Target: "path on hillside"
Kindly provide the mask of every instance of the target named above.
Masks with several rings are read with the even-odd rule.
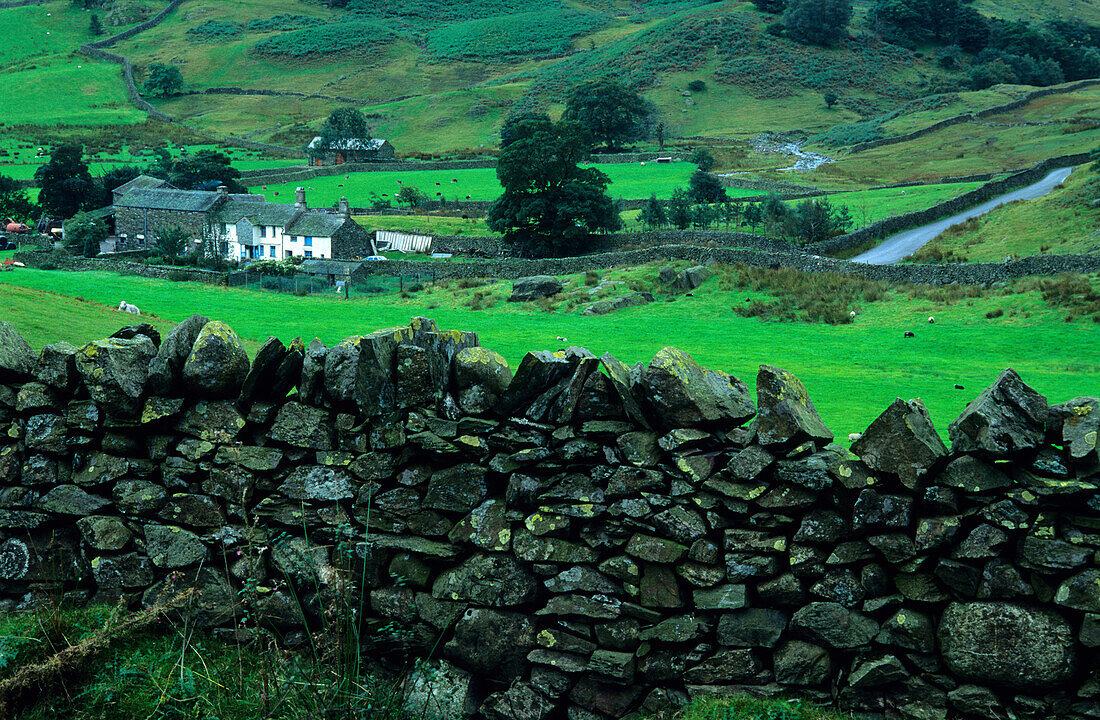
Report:
[[[872,249],[853,258],[852,261],[878,265],[894,264],[913,253],[951,227],[976,217],[983,215],[1004,204],[1020,200],[1036,199],[1049,193],[1068,178],[1074,168],[1062,168],[1053,171],[1040,181],[998,197],[960,213],[920,227],[911,229],[891,236]]]

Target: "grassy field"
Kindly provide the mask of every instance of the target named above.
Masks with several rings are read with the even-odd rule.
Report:
[[[1044,197],[1027,201],[1020,201],[1003,206],[988,214],[949,229],[922,249],[921,257],[934,257],[938,255],[952,259],[979,262],[994,262],[1003,260],[1007,255],[1022,257],[1039,254],[1073,254],[1100,253],[1100,209],[1089,208],[1089,202],[1095,198],[1096,191],[1086,189],[1099,177],[1085,168],[1078,168],[1063,184]]]
[[[380,171],[318,177],[304,183],[299,181],[275,185],[255,186],[249,189],[263,195],[270,202],[294,203],[294,189],[299,186],[307,187],[307,199],[312,206],[332,206],[344,195],[356,206],[367,206],[372,193],[382,200],[390,200],[396,207],[395,195],[402,187],[413,186],[430,199],[442,197],[448,200],[495,200],[502,191],[494,169],[463,169],[465,170]],[[592,165],[608,175],[612,182],[607,191],[614,198],[644,198],[652,194],[667,198],[676,187],[686,188],[695,166],[685,162],[667,164],[648,163],[644,166],[633,163]]]
[[[1037,292],[952,299],[950,288],[914,298],[902,291],[890,291],[882,301],[855,303],[861,314],[853,324],[834,326],[796,322],[767,322],[734,314],[731,308],[769,295],[740,289],[722,277],[708,282],[691,297],[667,295],[654,284],[657,266],[603,273],[603,280],[623,279],[622,292],[632,287],[656,291],[659,302],[604,316],[581,316],[586,301],[616,289],[589,297],[581,276],[571,276],[568,294],[552,313],[530,304],[505,303],[511,283],[500,282],[480,288],[436,287],[404,297],[395,294],[352,300],[272,294],[263,296],[263,312],[257,312],[256,292],[106,274],[24,270],[3,274],[0,310],[37,347],[62,339],[77,344],[108,335],[127,321],[111,309],[122,298],[158,316],[150,320],[163,329],[197,311],[230,322],[253,352],[270,333],[284,339],[319,337],[330,345],[349,335],[407,322],[414,315],[433,316],[443,327],[479,331],[483,344],[504,354],[514,366],[527,350],[556,349],[559,335],[598,354],[609,351],[628,362],[647,360],[666,344],[681,347],[706,366],[727,370],[753,384],[758,364],[769,363],[790,369],[804,381],[828,425],[839,435],[864,429],[896,396],[924,398],[941,433],[976,393],[1010,365],[1055,403],[1096,391],[1100,367],[1100,334],[1091,320],[1064,321],[1065,312],[1047,305]],[[916,339],[902,338],[905,330],[915,330]],[[931,314],[938,319],[933,327],[923,321]]]

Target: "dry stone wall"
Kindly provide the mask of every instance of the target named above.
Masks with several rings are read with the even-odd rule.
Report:
[[[373,653],[401,651],[433,658],[406,680],[409,705],[498,720],[595,720],[676,707],[696,695],[744,692],[801,696],[871,715],[931,720],[944,717],[1100,717],[1100,453],[1100,400],[1085,396],[1054,407],[1008,369],[947,428],[948,449],[919,400],[896,400],[848,450],[837,444],[798,379],[777,367],[760,367],[755,400],[743,382],[669,347],[635,367],[576,348],[528,353],[514,371],[472,333],[443,331],[426,318],[338,343],[266,341],[251,363],[230,327],[195,315],[162,338],[150,326],[132,326],[80,348],[60,342],[35,353],[9,323],[0,326],[0,607],[33,606],[36,592],[62,590],[75,600],[146,603],[173,584],[200,588],[194,619],[202,626],[240,626],[300,640],[303,620],[315,629],[337,596],[359,607]]]

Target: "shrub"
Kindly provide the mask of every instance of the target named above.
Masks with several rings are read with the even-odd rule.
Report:
[[[199,41],[220,41],[239,38],[244,30],[244,26],[240,22],[209,20],[196,27],[191,28],[186,32],[188,39]]]
[[[600,275],[598,271],[590,270],[585,272],[585,286],[591,287],[599,284],[600,280]]]
[[[168,273],[167,280],[178,282],[191,280],[192,276],[187,271],[181,270],[173,270]]]
[[[857,123],[837,125],[815,138],[820,143],[832,146],[838,146],[853,145],[878,140],[884,137],[881,124],[878,120],[872,120]]]
[[[428,34],[426,41],[427,52],[434,57],[451,59],[470,58],[507,62],[529,57],[562,54],[572,47],[573,39],[598,29],[606,23],[606,17],[601,14],[560,9],[556,10],[522,13],[460,22],[434,30]]]
[[[260,41],[254,47],[257,52],[265,55],[301,58],[313,56],[321,56],[370,48],[395,40],[398,35],[377,21],[355,20],[283,33]]]
[[[280,14],[267,18],[255,18],[249,21],[246,29],[250,32],[260,32],[287,31],[313,27],[326,22],[319,18],[288,14]]]
[[[689,82],[687,86],[687,89],[692,92],[701,92],[706,91],[707,87],[705,81],[697,79]]]

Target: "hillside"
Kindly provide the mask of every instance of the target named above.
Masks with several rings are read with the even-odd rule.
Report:
[[[118,44],[114,50],[132,59],[140,82],[147,67],[156,61],[180,66],[188,94],[155,103],[196,129],[220,136],[237,135],[298,146],[334,108],[351,104],[369,113],[377,135],[391,139],[403,154],[489,151],[503,118],[517,109],[544,108],[556,113],[569,86],[612,70],[618,79],[637,88],[655,104],[668,136],[748,139],[763,130],[820,133],[832,127],[880,117],[936,90],[965,85],[965,72],[945,68],[940,50],[910,49],[880,41],[865,28],[866,2],[858,2],[849,38],[835,48],[810,47],[771,34],[767,28],[777,19],[742,1],[571,2],[542,4],[537,14],[515,0],[481,0],[473,4],[445,0],[402,0],[382,6],[350,0],[348,12],[298,0],[187,0],[160,25]],[[0,55],[10,82],[30,98],[5,119],[9,124],[124,124],[141,122],[142,116],[127,105],[115,68],[70,53],[90,38],[87,13],[60,1],[1,13],[0,27],[37,41]],[[1030,21],[1075,20],[1100,23],[1100,0],[1075,0],[1037,5],[1016,0],[984,0],[977,5],[985,15]],[[964,109],[967,102],[997,104],[1017,91],[993,90],[953,107],[914,108],[882,128],[891,134],[919,124],[925,115]],[[250,91],[308,93],[318,97],[290,99],[256,94],[204,94],[210,87]],[[36,86],[60,89],[66,104],[29,90]],[[821,99],[825,91],[837,93],[841,103],[829,110]],[[689,93],[686,85],[701,80],[705,89]],[[52,32],[48,44],[40,43],[43,32]]]

